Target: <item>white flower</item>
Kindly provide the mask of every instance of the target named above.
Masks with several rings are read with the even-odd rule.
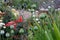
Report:
[[[40,19],[36,18],[36,22],[37,21]]]
[[[4,34],[5,32],[6,31],[2,30],[1,29],[0,34]]]
[[[4,26],[2,25],[5,25],[5,23],[0,23],[0,28]]]
[[[48,8],[51,8],[51,6],[48,6]]]
[[[10,37],[10,34],[8,33],[7,32],[5,36],[7,37]]]
[[[16,11],[13,7],[11,10],[12,12],[16,12]]]
[[[13,29],[14,27],[14,25],[10,25],[10,28]]]
[[[7,26],[3,26],[4,30],[6,27]]]
[[[40,21],[37,22],[40,23]]]
[[[37,14],[39,11],[36,11]]]
[[[35,15],[32,16],[35,17]]]

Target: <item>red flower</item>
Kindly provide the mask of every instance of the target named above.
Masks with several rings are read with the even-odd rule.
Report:
[[[23,22],[23,17],[21,15],[18,20],[14,21],[17,22]]]
[[[13,21],[9,22],[4,25],[7,27],[11,25],[14,25],[14,29],[16,29],[16,23]]]
[[[12,21],[5,24],[6,27],[9,27],[10,25],[14,25],[14,29],[16,29],[16,24],[19,22],[23,22],[23,19],[21,15],[18,20]]]

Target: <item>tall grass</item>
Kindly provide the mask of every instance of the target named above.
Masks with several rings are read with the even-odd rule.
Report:
[[[60,12],[59,11],[55,11],[55,9],[49,9],[49,11],[47,15],[46,14],[46,18],[42,19],[39,18],[39,19],[41,23],[38,23],[35,19],[33,25],[31,25],[32,30],[30,30],[33,34],[32,33],[33,37],[32,36],[31,40],[60,40],[60,24],[59,26],[60,22],[60,18],[59,20],[60,16]],[[36,25],[38,29],[36,31],[34,28]],[[35,25],[34,26],[34,24],[35,24]],[[31,37],[31,36],[30,35],[30,37]]]

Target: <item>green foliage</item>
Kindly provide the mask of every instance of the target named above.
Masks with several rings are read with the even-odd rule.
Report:
[[[3,17],[3,22],[6,23],[12,21],[16,19],[14,15],[9,9],[8,7],[5,11],[5,15]]]
[[[32,4],[34,4],[36,5],[36,7],[33,8],[36,9],[37,8],[37,3],[32,1],[33,0],[13,0],[13,2],[12,3],[15,8],[21,9],[25,8],[23,9],[31,9],[32,7],[31,8]]]
[[[35,20],[30,19],[32,20],[32,24],[30,25],[27,26],[31,26],[31,29],[28,28],[27,32],[28,30],[28,40],[60,40],[60,18],[59,20],[60,16],[60,11],[55,11],[55,9],[54,8],[50,8],[48,12],[48,14],[44,14],[44,13],[40,15],[39,20],[41,23],[39,23]],[[31,9],[33,10],[31,11],[35,11],[32,9],[35,9],[37,8],[37,3],[32,1],[33,0],[12,0],[12,6],[13,4],[14,8],[19,9]],[[14,15],[11,11],[7,6],[8,5],[3,4],[5,3],[0,3],[0,10],[5,12],[5,15],[3,17],[3,22],[5,23],[15,20],[15,16]],[[19,31],[19,33],[24,33],[25,30],[21,29],[17,31]],[[7,28],[6,31],[10,32],[11,29],[9,28]],[[19,24],[19,26],[20,26],[20,25]],[[38,27],[35,27],[36,26]],[[16,32],[15,31],[15,33],[16,33]],[[13,34],[12,33],[12,35],[13,35]]]
[[[60,24],[59,26],[60,22],[60,18],[59,20],[60,14],[60,12],[57,10],[56,12],[54,8],[50,8],[48,13],[44,19],[41,19],[39,16],[39,19],[41,23],[39,23],[35,20],[33,20],[34,22],[31,28],[32,28],[34,34],[32,38],[32,40],[60,40],[60,29],[59,31],[60,27]],[[38,28],[38,30],[36,30],[38,31],[34,30],[34,26],[37,26]],[[42,14],[41,16],[43,16]],[[44,13],[43,12],[43,14],[44,14]]]

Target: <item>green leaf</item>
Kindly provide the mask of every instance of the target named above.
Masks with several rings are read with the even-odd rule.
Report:
[[[58,28],[57,27],[56,23],[54,21],[53,23],[54,33],[55,33],[57,40],[60,40],[60,33]]]

